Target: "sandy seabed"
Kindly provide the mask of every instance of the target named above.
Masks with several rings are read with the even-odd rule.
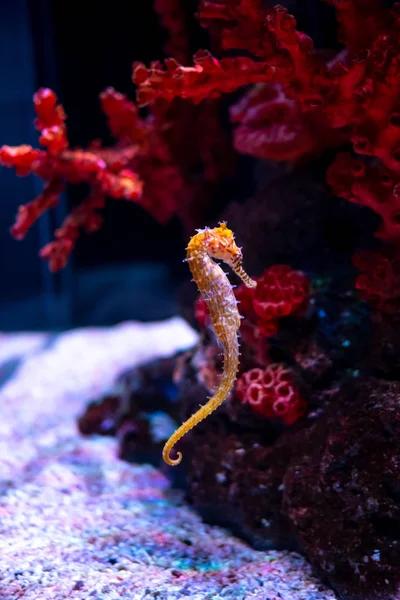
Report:
[[[238,599],[281,600],[334,600],[335,595],[314,578],[306,561],[295,553],[255,551],[223,529],[203,524],[198,515],[185,505],[182,495],[170,490],[168,481],[159,471],[147,465],[130,465],[116,459],[116,439],[96,437],[83,439],[76,430],[76,416],[82,412],[88,400],[107,391],[117,374],[127,367],[189,347],[196,341],[196,334],[180,318],[150,324],[126,323],[107,329],[81,329],[54,336],[43,334],[0,334],[0,376],[3,380],[0,389],[0,600],[53,600],[76,599],[107,600],[169,600],[183,598],[198,600]]]

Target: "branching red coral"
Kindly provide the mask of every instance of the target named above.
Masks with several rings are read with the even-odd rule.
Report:
[[[55,234],[55,240],[42,249],[41,256],[48,259],[51,270],[57,270],[65,265],[78,237],[79,229],[88,233],[97,231],[101,224],[99,212],[104,205],[106,197],[119,198],[137,202],[163,224],[177,213],[189,228],[212,194],[213,186],[232,169],[234,156],[219,121],[218,106],[205,103],[200,107],[182,106],[179,100],[167,105],[158,104],[153,107],[153,113],[145,119],[141,118],[136,104],[109,87],[100,96],[102,108],[108,119],[110,129],[117,141],[116,146],[105,148],[95,141],[87,150],[69,148],[65,123],[66,115],[52,90],[43,89],[35,94],[34,103],[37,116],[35,123],[40,132],[41,150],[25,145],[18,147],[3,146],[0,150],[0,163],[8,167],[15,167],[18,175],[25,176],[32,172],[45,182],[44,191],[35,200],[19,208],[17,220],[11,231],[17,239],[22,239],[33,224],[45,211],[56,206],[60,194],[68,183],[86,182],[93,188],[89,198],[73,211]],[[194,165],[203,169],[201,181],[194,169]],[[191,125],[193,133],[189,143],[186,132]]]
[[[138,86],[137,99],[139,106],[145,106],[160,98],[170,102],[176,98],[190,99],[194,102],[198,103],[205,99],[216,98],[225,93],[233,92],[239,87],[256,83],[270,81],[278,76],[277,69],[247,57],[225,58],[218,60],[205,50],[200,50],[194,55],[193,66],[184,67],[174,59],[167,59],[164,65],[160,62],[152,62],[149,69],[142,63],[133,63],[133,82]]]
[[[66,265],[69,256],[75,245],[77,239],[81,230],[87,233],[92,233],[100,229],[102,225],[102,217],[97,212],[104,208],[106,196],[100,188],[94,187],[92,193],[78,206],[68,215],[60,228],[55,231],[55,240],[47,244],[40,252],[40,256],[48,261],[51,271],[58,271]]]
[[[257,57],[264,58],[272,53],[271,39],[269,39],[266,18],[267,14],[264,8],[262,0],[242,0],[228,1],[222,0],[201,0],[198,12],[198,18],[201,24],[220,36],[222,48],[226,50],[233,49],[246,50]]]
[[[304,34],[297,31],[295,18],[288,14],[287,10],[279,6],[269,11],[263,10],[261,2],[244,1],[223,3],[207,2],[200,3],[199,20],[210,25],[213,20],[227,22],[222,31],[223,47],[246,51],[245,55],[234,58],[224,58],[219,61],[205,51],[196,52],[192,67],[184,67],[175,61],[165,61],[165,69],[160,62],[153,63],[148,70],[141,62],[134,65],[133,80],[138,86],[138,100],[140,104],[147,104],[160,97],[170,100],[177,96],[199,102],[205,97],[214,97],[253,83],[280,82],[294,91],[296,98],[312,107],[321,101],[321,93],[325,92],[329,84],[326,66],[313,51],[312,40]]]
[[[192,67],[183,67],[175,61],[167,61],[164,69],[160,63],[153,63],[148,70],[142,63],[134,66],[134,80],[138,86],[138,100],[143,105],[161,97],[169,101],[177,96],[199,102],[204,98],[230,92],[244,85],[274,81],[274,87],[251,90],[248,97],[232,110],[233,120],[241,125],[237,133],[236,146],[240,151],[258,156],[280,160],[297,158],[319,149],[351,139],[357,152],[378,157],[388,169],[399,171],[399,104],[400,84],[399,53],[399,8],[396,4],[391,12],[381,8],[376,1],[347,0],[335,3],[348,50],[340,59],[325,63],[313,49],[311,38],[296,30],[296,20],[281,6],[266,11],[259,0],[222,0],[215,2],[206,0],[200,3],[199,20],[210,27],[217,22],[224,48],[246,51],[246,55],[218,60],[205,52],[196,53]],[[287,149],[289,144],[297,147],[289,153]]]
[[[327,173],[327,180],[335,194],[347,200],[370,208],[382,218],[380,227],[376,235],[389,245],[400,243],[400,179],[378,166],[365,164],[362,160],[353,157],[348,153],[339,153]]]
[[[195,54],[191,66],[186,66],[188,45],[184,27],[185,17],[180,0],[157,0],[155,6],[164,27],[170,32],[175,56],[162,63],[154,61],[148,69],[142,62],[133,64],[133,80],[137,86],[138,106],[151,105],[151,113],[147,119],[140,118],[137,106],[111,89],[102,94],[101,101],[117,143],[114,148],[102,148],[94,144],[86,150],[70,150],[67,140],[64,111],[51,90],[40,90],[34,99],[42,149],[2,147],[0,161],[7,166],[15,166],[19,176],[34,172],[46,182],[45,193],[20,212],[14,232],[19,238],[42,212],[55,204],[56,191],[68,182],[85,181],[105,195],[138,201],[163,223],[176,213],[191,227],[217,181],[232,170],[233,156],[220,124],[218,97],[249,85],[253,86],[231,109],[231,120],[235,126],[234,145],[239,152],[272,160],[297,160],[350,141],[356,153],[377,159],[380,163],[361,166],[360,161],[340,155],[328,173],[328,180],[337,195],[370,208],[382,216],[382,225],[377,235],[386,243],[400,246],[398,192],[400,177],[400,3],[387,10],[376,0],[327,0],[336,10],[345,50],[328,62],[314,49],[311,39],[297,29],[296,21],[284,7],[265,8],[262,0],[199,0],[198,21],[218,37],[223,50],[235,51],[234,56],[216,58],[203,49]],[[195,172],[200,163],[202,172]]]
[[[274,363],[267,366],[265,369],[255,368],[243,373],[236,383],[236,394],[242,403],[248,404],[255,413],[266,418],[278,418],[282,420],[284,424],[290,425],[296,422],[306,411],[306,403],[303,397],[297,388],[292,373],[285,365]]]
[[[0,150],[0,160],[3,165],[16,168],[17,175],[24,176],[31,172],[38,176],[46,182],[43,192],[34,200],[19,209],[16,222],[10,231],[18,239],[22,239],[33,224],[45,211],[55,206],[67,182],[86,182],[94,186],[94,192],[81,206],[75,209],[56,233],[56,240],[42,250],[42,256],[48,259],[51,270],[56,270],[64,266],[77,238],[79,229],[89,232],[97,230],[100,225],[99,216],[94,212],[102,207],[105,195],[137,202],[142,192],[142,185],[136,174],[129,169],[124,168],[134,152],[133,148],[129,152],[125,148],[125,160],[122,154],[118,153],[118,168],[116,168],[116,157],[110,153],[102,156],[102,149],[96,148],[85,151],[80,149],[74,150],[69,149],[66,132],[65,121],[66,116],[62,106],[57,103],[57,98],[52,90],[44,88],[39,90],[34,97],[34,104],[37,116],[35,126],[40,132],[40,143],[46,150],[35,150],[25,145],[15,148],[4,145]]]
[[[179,96],[199,102],[206,94],[215,95],[232,91],[246,84],[256,83],[231,110],[231,120],[237,126],[234,135],[235,148],[240,152],[261,158],[276,160],[295,160],[347,141],[353,144],[356,153],[379,159],[381,165],[363,163],[346,155],[340,155],[328,172],[328,180],[335,194],[353,202],[369,207],[381,216],[382,223],[377,235],[388,245],[400,247],[400,211],[399,201],[400,169],[400,4],[395,4],[391,10],[384,8],[378,0],[326,0],[335,7],[341,38],[347,49],[328,63],[321,59],[307,36],[296,30],[296,21],[283,7],[265,9],[262,0],[201,0],[198,13],[199,21],[219,37],[223,50],[236,50],[235,64],[228,59],[217,60],[207,54],[195,56],[193,67],[185,68],[175,63],[166,63],[166,70],[156,63],[148,70],[138,64],[135,79],[139,87],[138,96],[141,102],[148,103],[160,96],[169,99]]]

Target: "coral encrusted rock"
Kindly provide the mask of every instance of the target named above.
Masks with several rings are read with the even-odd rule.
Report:
[[[309,432],[310,446],[293,459],[284,479],[285,497],[285,509],[294,526],[301,546],[315,569],[335,590],[341,598],[348,600],[390,600],[396,598],[400,583],[400,383],[386,382],[371,378],[348,383],[339,394],[332,408]]]

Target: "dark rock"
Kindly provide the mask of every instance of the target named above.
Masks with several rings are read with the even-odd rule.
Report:
[[[323,161],[314,166],[301,169],[271,179],[255,196],[243,204],[231,203],[222,216],[233,230],[244,251],[246,270],[252,275],[258,275],[271,264],[285,263],[308,272],[348,274],[352,271],[350,258],[357,247],[365,247],[377,221],[370,211],[366,211],[333,197],[324,181],[324,173],[326,166]]]
[[[372,329],[372,333],[365,359],[370,366],[373,372],[388,379],[393,379],[400,380],[400,320],[399,316],[395,314],[391,315],[379,313],[381,314],[374,314],[374,319]]]
[[[78,428],[82,434],[115,435],[119,438],[119,457],[130,462],[147,462],[156,466],[162,466],[162,447],[179,422],[179,406],[177,402],[178,392],[173,376],[179,356],[159,359],[129,370],[121,374],[111,392],[97,401],[90,402],[85,412],[78,420]]]
[[[205,435],[198,430],[192,434],[190,445],[186,444],[186,459],[189,449],[191,453],[187,476],[188,484],[188,496],[191,503],[208,522],[228,527],[236,534],[248,541],[255,549],[297,549],[297,544],[293,527],[283,509],[283,478],[293,455],[301,450],[302,442],[302,433],[294,434],[291,443],[284,439],[273,446],[265,447],[265,436],[259,432],[240,433],[228,430],[221,419],[214,418],[212,429]]]
[[[110,395],[105,396],[98,401],[93,401],[89,403],[84,413],[78,419],[78,428],[81,434],[86,435],[98,434],[99,435],[108,435],[112,436],[116,434],[119,417],[119,412],[121,403],[121,399],[119,395]]]
[[[400,423],[400,384],[396,382],[385,382],[370,378],[362,381],[352,381],[343,388],[332,407],[308,432],[308,444],[298,454],[294,454],[284,480],[286,511],[294,526],[301,546],[315,569],[336,591],[341,598],[348,600],[387,600],[395,598],[400,581]]]

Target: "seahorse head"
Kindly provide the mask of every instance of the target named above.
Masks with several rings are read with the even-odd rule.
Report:
[[[198,230],[196,235],[192,237],[187,247],[189,259],[192,252],[200,251],[207,253],[210,257],[224,261],[242,280],[247,287],[256,287],[256,282],[249,277],[242,267],[242,262],[243,258],[241,248],[237,246],[235,240],[233,232],[227,226],[225,222],[221,222],[218,227]]]
[[[204,233],[207,240],[207,244],[208,254],[214,258],[222,260],[234,269],[241,265],[243,260],[242,251],[236,244],[233,232],[227,226],[225,222],[221,222],[219,226],[212,229],[204,230]]]

